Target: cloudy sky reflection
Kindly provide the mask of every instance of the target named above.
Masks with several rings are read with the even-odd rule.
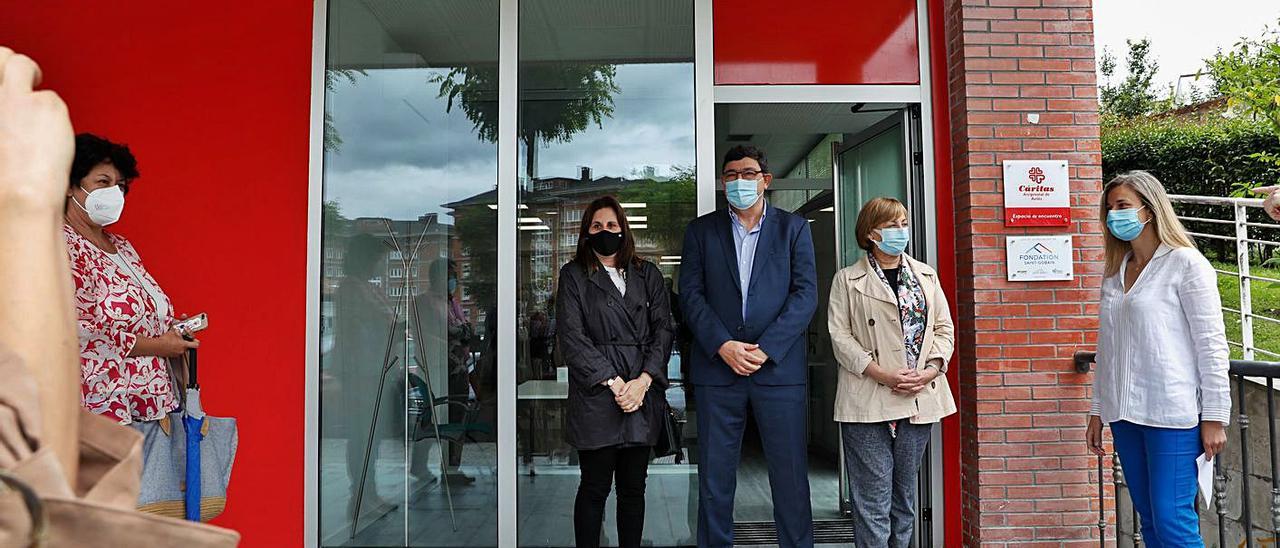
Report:
[[[471,122],[457,105],[447,113],[445,99],[437,98],[438,84],[430,82],[432,76],[446,72],[438,69],[369,70],[352,84],[343,80],[327,98],[329,112],[343,141],[340,151],[325,153],[325,200],[338,202],[345,217],[379,216],[408,220],[427,213],[446,213],[440,205],[492,189],[496,178],[496,145],[477,139]],[[591,166],[594,176],[629,176],[647,166],[654,166],[659,176],[670,174],[672,167],[694,165],[693,76],[692,63],[623,65],[617,68],[616,82],[621,91],[614,99],[614,117],[605,119],[602,128],[592,125],[568,143],[543,144],[538,156],[539,176],[577,176],[577,165]]]

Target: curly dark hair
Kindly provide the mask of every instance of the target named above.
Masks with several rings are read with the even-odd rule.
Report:
[[[136,159],[127,145],[115,143],[105,138],[89,133],[82,133],[75,136],[75,154],[70,173],[69,187],[77,187],[81,181],[96,166],[103,163],[111,164],[119,171],[123,181],[127,182],[133,180],[139,176]]]
[[[737,145],[729,150],[725,155],[722,162],[722,168],[728,163],[746,158],[750,158],[756,160],[760,166],[760,171],[764,173],[771,173],[766,156],[765,152],[761,149],[753,145]]]

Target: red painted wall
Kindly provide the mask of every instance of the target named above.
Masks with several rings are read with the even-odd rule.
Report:
[[[57,90],[68,103],[76,130],[95,132],[129,144],[138,157],[141,174],[117,231],[131,239],[180,312],[208,311],[212,327],[202,339],[200,378],[208,412],[240,419],[240,444],[226,513],[214,523],[241,531],[245,546],[299,546],[303,535],[304,356],[308,155],[312,2],[304,0],[190,5],[152,0],[85,3],[71,0],[41,0],[0,6],[0,43],[32,56],[44,69],[47,87]]]
[[[936,217],[937,223],[938,269],[940,281],[949,301],[953,318],[958,318],[958,301],[956,297],[956,245],[952,166],[948,60],[945,30],[945,15],[941,1],[929,3],[928,22],[931,89],[932,94]],[[944,513],[940,518],[944,525],[944,546],[957,546],[961,545],[963,527],[961,471],[961,421],[959,413],[944,419],[942,426],[943,456],[943,487]],[[961,402],[959,360],[953,360],[953,366],[949,368],[948,381],[957,403]]]
[[[919,84],[918,44],[915,0],[885,0],[852,4],[846,0],[808,0],[801,2],[779,2],[771,0],[715,0],[713,5],[715,84]]]

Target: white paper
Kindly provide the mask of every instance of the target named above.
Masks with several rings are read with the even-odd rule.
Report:
[[[1199,488],[1207,510],[1211,505],[1212,501],[1213,489],[1214,468],[1212,459],[1206,459],[1206,455],[1202,453],[1196,460],[1198,475]]]

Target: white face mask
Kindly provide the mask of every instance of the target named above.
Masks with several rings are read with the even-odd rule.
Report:
[[[78,206],[87,213],[91,221],[99,226],[104,227],[117,222],[121,216],[125,203],[125,197],[122,189],[118,186],[111,186],[90,192],[85,190],[87,196],[83,205],[72,197]]]

